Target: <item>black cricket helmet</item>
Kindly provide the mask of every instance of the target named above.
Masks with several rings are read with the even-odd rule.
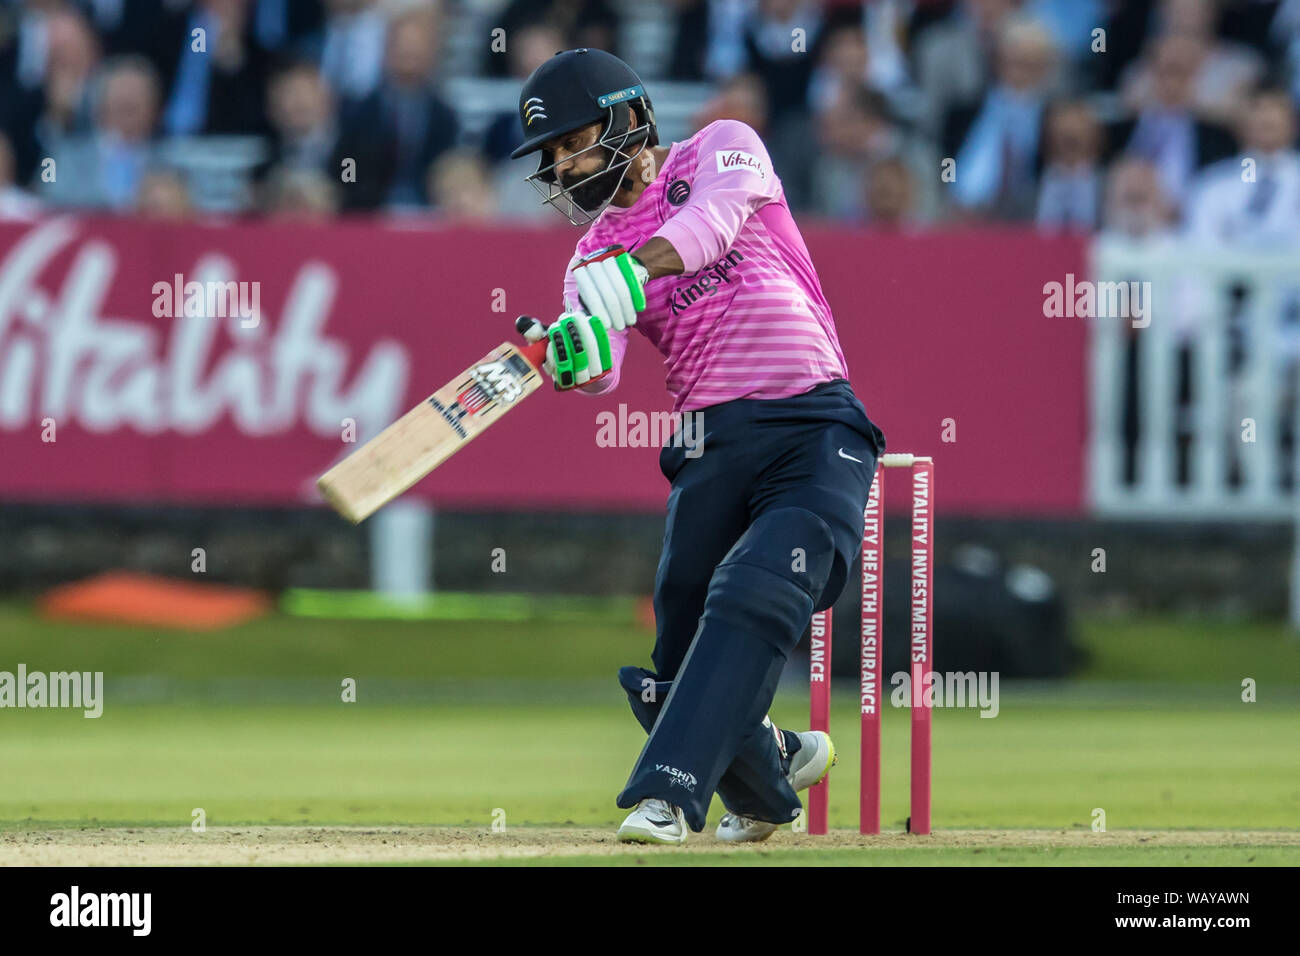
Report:
[[[543,203],[558,209],[574,226],[592,222],[612,199],[622,183],[627,166],[646,148],[659,144],[652,105],[637,74],[619,58],[600,49],[584,48],[560,52],[536,69],[523,85],[518,104],[525,140],[511,155],[514,159],[541,150],[538,170],[527,179],[543,195]],[[574,182],[563,183],[557,178],[555,156],[542,145],[554,138],[598,122],[604,124],[597,142],[571,155],[565,161],[595,150],[609,155],[605,169]]]

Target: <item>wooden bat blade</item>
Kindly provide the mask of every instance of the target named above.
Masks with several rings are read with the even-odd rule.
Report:
[[[318,478],[317,484],[325,499],[344,517],[357,524],[415,484],[540,386],[543,380],[539,371],[546,349],[545,341],[524,346],[503,343]]]

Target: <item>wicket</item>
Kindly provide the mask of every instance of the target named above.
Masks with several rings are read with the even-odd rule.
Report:
[[[898,453],[881,455],[864,512],[860,645],[861,774],[859,792],[860,834],[880,834],[881,799],[881,711],[886,693],[882,683],[884,605],[882,587],[884,548],[883,472],[884,468],[910,468],[912,472],[910,675],[911,704],[910,787],[911,810],[906,829],[913,834],[929,834],[931,819],[931,701],[924,692],[927,674],[932,670],[933,494],[934,465],[931,458]],[[810,666],[811,729],[829,732],[832,652],[832,612],[830,608],[812,615]],[[808,791],[808,833],[827,834],[829,777]]]

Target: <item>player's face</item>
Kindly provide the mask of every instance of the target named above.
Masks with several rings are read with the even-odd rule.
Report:
[[[589,150],[597,141],[603,125],[599,123],[594,123],[548,141],[544,147],[550,151],[556,166],[555,172],[562,185],[570,186],[603,170],[608,164],[607,156],[601,150]]]
[[[609,170],[611,155],[609,148],[595,148],[604,126],[598,122],[548,141],[545,148],[551,152],[552,160],[556,165],[554,171],[558,183],[565,188],[578,206],[590,213],[598,209],[609,199],[616,186],[614,179],[622,179],[623,169]]]
[[[610,165],[610,152],[592,149],[601,135],[602,124],[595,123],[553,139],[547,144],[555,163],[555,177],[565,189],[572,190],[576,200],[582,198],[582,183],[590,181]]]
[[[617,147],[627,143],[633,132],[642,133],[646,127],[633,131],[631,127],[636,122],[636,111],[628,107],[628,130],[611,132],[614,116],[592,123],[573,131],[554,136],[543,143],[538,171],[528,177],[528,181],[544,196],[543,204],[552,205],[575,225],[589,224],[611,202],[626,205],[635,200],[636,185],[628,176],[629,165],[645,147],[638,141],[639,148],[632,153]]]

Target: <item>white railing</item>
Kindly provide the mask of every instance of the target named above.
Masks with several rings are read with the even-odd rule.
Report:
[[[1292,490],[1300,480],[1300,407],[1296,402],[1294,367],[1300,323],[1300,249],[1218,248],[1174,242],[1142,244],[1103,238],[1093,244],[1092,278],[1099,282],[1150,282],[1149,319],[1089,318],[1090,421],[1087,454],[1089,502],[1094,513],[1108,517],[1263,520],[1292,519],[1300,498]],[[1126,426],[1126,408],[1136,410],[1137,432]],[[1292,430],[1291,450],[1284,450],[1283,426]]]

